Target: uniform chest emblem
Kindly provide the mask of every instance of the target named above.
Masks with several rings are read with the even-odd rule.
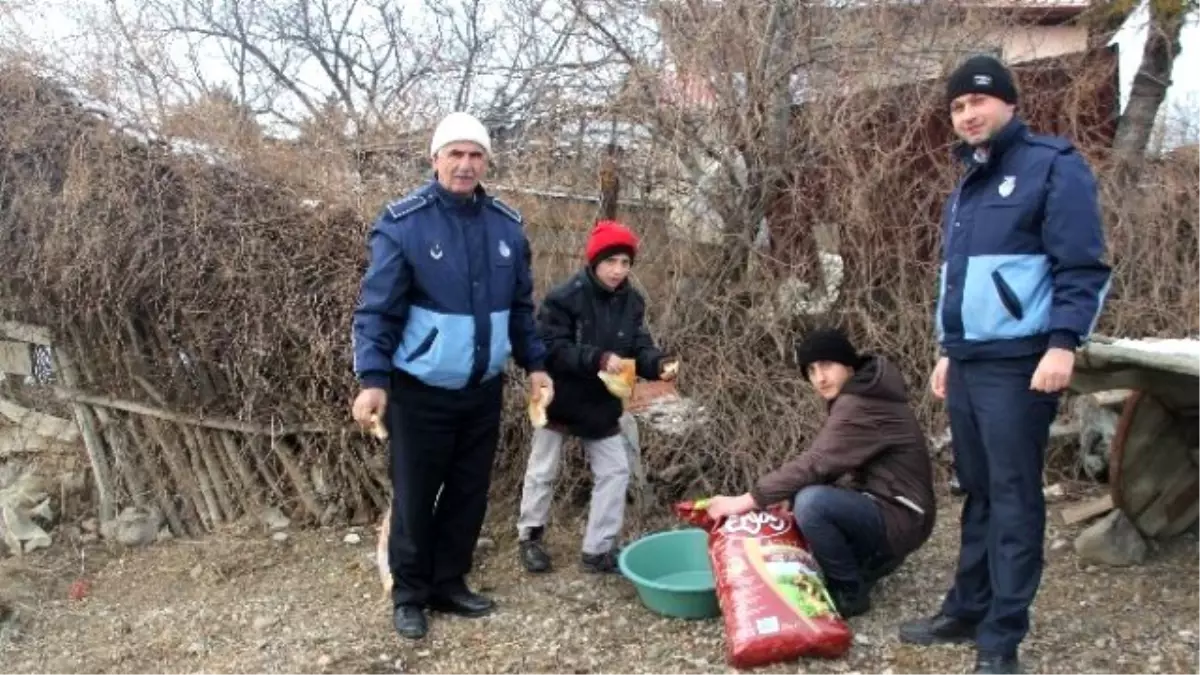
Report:
[[[498,251],[501,256],[505,258],[509,258],[511,254],[511,251],[508,245],[504,241],[500,241],[498,248]]]
[[[439,244],[434,244],[430,250],[430,255],[433,260],[439,260],[443,257],[444,253],[442,249]]]
[[[1005,175],[998,188],[998,192],[1001,197],[1009,197],[1013,192],[1015,188],[1016,176],[1012,175]]]

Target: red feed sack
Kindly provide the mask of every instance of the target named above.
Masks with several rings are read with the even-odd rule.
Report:
[[[796,526],[792,513],[780,508],[755,511],[714,521],[706,512],[707,500],[679,502],[674,509],[678,517],[707,531],[709,552],[725,627],[727,661],[735,668],[744,669],[806,657],[840,658],[852,644],[852,630],[837,612],[822,580],[818,566]]]

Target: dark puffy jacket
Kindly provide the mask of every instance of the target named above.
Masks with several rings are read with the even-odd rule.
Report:
[[[598,376],[607,354],[636,359],[638,376],[649,381],[659,379],[663,355],[655,346],[644,325],[645,304],[642,296],[626,282],[614,290],[609,290],[595,278],[590,268],[585,268],[547,294],[538,311],[538,331],[547,349],[546,369],[554,381],[555,395],[547,411],[549,423],[581,438],[594,439],[608,437],[619,432],[619,420],[623,411],[621,401],[610,394]]]

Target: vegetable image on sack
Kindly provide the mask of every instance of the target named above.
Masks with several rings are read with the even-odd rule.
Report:
[[[706,513],[708,500],[678,502],[674,510],[678,517],[707,531],[709,552],[725,627],[727,660],[735,668],[744,669],[806,657],[840,658],[849,650],[853,636],[849,626],[838,613],[822,579],[819,567],[795,525],[792,513],[780,508],[753,511],[715,521]]]

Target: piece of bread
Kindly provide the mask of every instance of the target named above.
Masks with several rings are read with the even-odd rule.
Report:
[[[371,422],[371,433],[378,439],[385,442],[388,438],[388,432],[378,415],[372,415]]]
[[[621,371],[615,374],[604,371],[599,371],[598,376],[603,382],[611,394],[623,401],[628,401],[632,396],[634,386],[636,382],[636,362],[632,359],[621,359]]]
[[[548,424],[547,409],[552,397],[547,387],[537,387],[531,391],[530,399],[528,405],[528,413],[531,422],[534,428],[543,428]]]
[[[671,360],[663,366],[662,374],[661,377],[668,379],[678,375],[679,365],[679,360]]]

